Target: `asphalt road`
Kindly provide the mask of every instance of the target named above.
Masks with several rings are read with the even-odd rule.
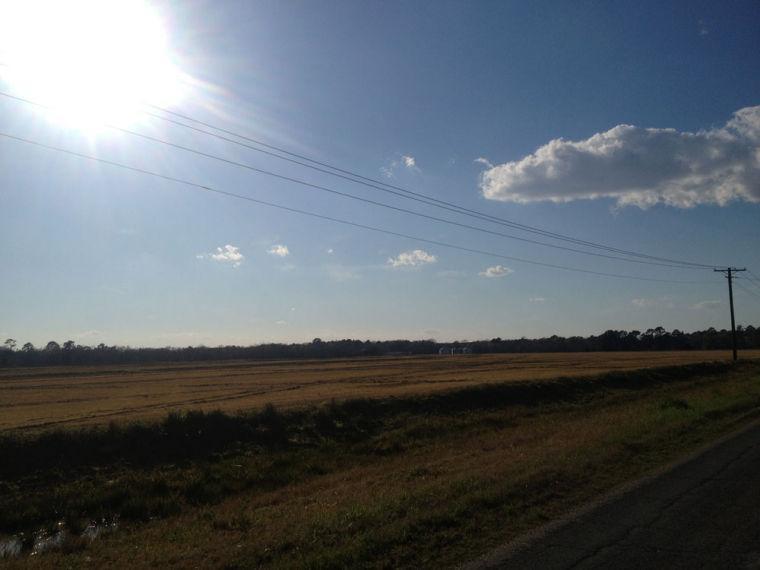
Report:
[[[619,570],[649,568],[688,569],[712,568],[731,569],[760,569],[760,422],[673,466],[656,476],[642,480],[571,515],[498,550],[468,566],[471,570],[488,568],[519,569],[610,569]]]

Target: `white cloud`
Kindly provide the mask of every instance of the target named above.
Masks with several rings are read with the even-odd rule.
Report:
[[[542,297],[531,297],[528,299],[530,303],[544,303],[546,300],[546,298]]]
[[[674,305],[670,297],[662,297],[660,298],[635,298],[631,300],[631,303],[638,308],[651,308],[655,307],[666,308],[674,308]]]
[[[474,160],[475,164],[476,163],[482,164],[483,165],[490,169],[494,167],[494,166],[491,161],[486,158],[482,157],[479,157]]]
[[[276,325],[283,326],[288,324],[288,322],[284,320],[279,320],[275,321],[275,323]]]
[[[287,257],[290,253],[288,248],[286,245],[278,244],[271,247],[267,252],[272,255],[280,257]]]
[[[81,332],[74,335],[74,338],[79,339],[87,339],[100,336],[102,335],[102,332],[98,330],[90,330]]]
[[[760,106],[739,109],[724,126],[696,132],[677,131],[671,128],[644,128],[628,125],[620,125],[581,141],[553,140],[519,160],[494,166],[482,173],[480,184],[484,196],[489,199],[522,203],[546,201],[558,203],[582,199],[612,198],[620,206],[633,205],[644,208],[660,203],[682,208],[705,204],[724,205],[733,200],[760,201]]]
[[[360,279],[361,275],[358,270],[352,267],[337,265],[329,265],[325,268],[329,277],[336,282],[345,282]]]
[[[701,301],[692,305],[691,308],[697,310],[715,309],[721,306],[722,302],[718,300],[704,300],[706,301]]]
[[[513,270],[507,267],[500,265],[496,265],[487,268],[479,273],[479,275],[484,277],[491,278],[502,277],[510,274],[514,272]]]
[[[411,251],[401,252],[396,258],[388,258],[387,263],[395,268],[400,267],[414,267],[437,262],[437,257],[423,250],[417,249]]]
[[[334,254],[334,249],[332,248],[330,248],[326,250],[327,253],[331,255]]]
[[[202,259],[209,258],[215,261],[226,263],[230,263],[235,268],[239,267],[242,263],[244,259],[244,255],[240,251],[238,247],[228,244],[222,247],[217,247],[215,253],[195,255],[197,259]]]
[[[381,173],[387,178],[393,178],[398,170],[402,168],[415,172],[420,172],[420,170],[417,166],[415,157],[408,155],[402,155],[401,157],[393,160],[386,166],[380,168]]]

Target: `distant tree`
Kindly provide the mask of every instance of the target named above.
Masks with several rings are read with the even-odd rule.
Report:
[[[60,351],[61,348],[59,344],[55,341],[49,341],[45,347],[45,351],[51,352],[55,352]]]
[[[10,351],[14,351],[17,345],[17,341],[15,339],[9,338],[4,341],[4,345],[6,349]]]
[[[34,345],[30,342],[26,342],[22,347],[22,351],[27,353],[32,352],[35,350],[35,349]]]
[[[70,351],[74,349],[75,347],[75,341],[71,340],[67,340],[63,345],[63,350]]]

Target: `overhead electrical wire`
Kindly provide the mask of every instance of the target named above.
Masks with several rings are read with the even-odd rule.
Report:
[[[745,287],[740,283],[736,283],[736,286],[746,293],[748,295],[759,301],[760,301],[760,295],[749,289]]]
[[[428,200],[438,207],[454,208],[458,213],[496,223],[559,240],[615,252],[627,255],[710,269],[714,267],[713,265],[660,257],[614,247],[565,235],[503,218],[472,209],[428,195],[406,189],[402,187],[356,173],[264,142],[168,109],[155,105],[147,105],[164,113],[184,119],[218,131],[323,167],[344,175],[339,177],[373,188],[384,191],[391,189],[404,193],[408,199],[412,196]],[[285,160],[335,176],[337,174],[275,154],[205,130],[153,113],[147,113],[153,117],[186,128],[259,152]],[[385,187],[379,189],[377,185]]]
[[[756,289],[759,294],[760,292],[760,283],[751,279],[749,276],[741,277],[737,276],[733,279],[738,280],[745,282],[745,284],[755,288],[754,290]]]
[[[587,251],[503,233],[430,215],[343,192],[218,156],[115,125],[103,124],[107,127],[134,136],[262,174],[337,195],[439,222],[457,226],[505,238],[577,253],[628,262],[677,268],[708,269],[714,266],[704,264],[648,255],[577,239],[493,216],[366,177],[309,158],[221,128],[160,107],[152,106],[162,111],[255,143],[337,171],[333,172],[260,149],[223,136],[149,112],[150,116],[284,160],[381,191],[456,213],[530,232],[554,239],[625,255],[637,257],[641,259],[630,259],[618,256]],[[51,106],[0,91],[0,95],[21,102],[40,107],[52,109]]]
[[[403,233],[305,210],[263,200],[175,177],[57,146],[3,132],[0,132],[0,137],[34,146],[139,173],[212,193],[294,213],[411,240],[447,248],[536,266],[608,277],[653,282],[688,284],[715,284],[711,281],[698,281],[674,280],[604,272],[510,256],[498,253]]]
[[[753,283],[760,287],[760,277],[757,276],[753,271],[748,269],[747,271],[748,275],[747,278]]]

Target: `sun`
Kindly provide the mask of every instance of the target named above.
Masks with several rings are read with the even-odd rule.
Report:
[[[86,128],[105,123],[129,123],[137,119],[146,104],[165,106],[178,102],[183,93],[183,77],[170,52],[164,27],[156,11],[146,2],[139,0],[0,0],[0,76],[15,94],[43,104],[55,110],[56,114],[74,125]]]

